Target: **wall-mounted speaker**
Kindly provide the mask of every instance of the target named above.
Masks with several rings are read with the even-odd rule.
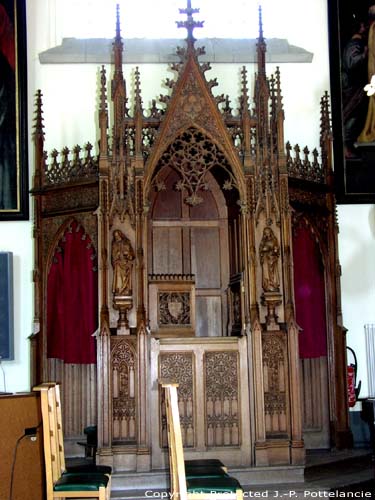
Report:
[[[13,320],[14,316],[13,309],[13,254],[10,252],[0,252],[0,360],[14,360],[14,324]]]

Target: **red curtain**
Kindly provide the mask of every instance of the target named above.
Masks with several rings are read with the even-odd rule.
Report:
[[[299,350],[301,358],[315,358],[327,355],[326,330],[325,286],[324,281],[324,270],[320,251],[317,243],[310,228],[305,225],[301,225],[296,231],[293,238],[294,281],[296,312],[296,320],[299,326],[303,329],[299,335]]]
[[[90,239],[85,233],[82,227],[74,221],[67,229],[56,250],[48,277],[47,290],[47,357],[60,359],[67,363],[81,364],[96,363],[95,340],[92,334],[96,331],[98,323],[97,317],[98,305],[98,286],[95,253]]]

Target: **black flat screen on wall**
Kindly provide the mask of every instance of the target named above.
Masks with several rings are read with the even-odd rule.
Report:
[[[13,256],[11,252],[0,252],[0,359],[5,360],[14,360],[14,344],[13,340],[14,336],[13,311]]]

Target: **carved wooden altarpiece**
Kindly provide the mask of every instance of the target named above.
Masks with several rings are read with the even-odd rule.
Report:
[[[123,48],[118,17],[113,49],[114,69],[110,95],[113,108],[113,125],[109,126],[106,69],[102,67],[99,112],[99,156],[93,155],[91,146],[53,153],[50,163],[44,150],[41,92],[37,96],[35,138],[35,169],[33,193],[35,201],[35,299],[36,333],[33,338],[35,357],[35,382],[52,377],[47,353],[46,306],[48,299],[46,284],[52,256],[64,230],[73,219],[82,225],[96,248],[98,263],[97,383],[87,382],[85,398],[95,391],[98,432],[98,462],[112,464],[116,470],[150,470],[163,465],[154,453],[165,450],[165,420],[156,378],[174,375],[181,382],[180,409],[187,456],[220,456],[227,464],[247,467],[280,464],[303,464],[310,430],[315,436],[310,445],[343,447],[351,443],[346,402],[345,361],[345,331],[341,321],[340,286],[328,95],[322,96],[320,153],[284,144],[284,113],[279,69],[271,78],[266,75],[266,49],[260,11],[256,74],[253,100],[249,94],[247,68],[242,69],[238,111],[233,109],[228,96],[212,94],[217,81],[205,78],[211,64],[198,62],[205,49],[196,47],[193,30],[203,24],[192,18],[196,11],[188,0],[186,20],[178,24],[187,30],[186,45],[176,49],[181,61],[171,66],[176,78],[165,80],[169,91],[145,111],[142,103],[140,70],[135,68],[134,103],[130,108],[122,67]],[[301,225],[317,247],[324,289],[325,352],[316,360],[300,360],[299,352],[300,325],[296,322],[295,291],[293,271],[293,235]],[[76,384],[74,373],[64,380],[66,392],[72,391]],[[84,427],[85,421],[79,417],[73,433]]]

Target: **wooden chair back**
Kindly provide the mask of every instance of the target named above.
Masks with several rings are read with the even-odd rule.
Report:
[[[43,435],[46,477],[46,482],[47,500],[53,499],[53,489],[55,482],[61,477],[61,468],[59,442],[57,427],[55,393],[54,385],[47,383],[34,387],[34,390],[40,391],[41,408],[43,424]]]
[[[55,383],[43,383],[33,389],[40,392],[41,407],[43,424],[43,435],[45,463],[47,500],[74,498],[96,498],[99,500],[109,500],[110,496],[110,487],[111,483],[110,478],[106,481],[107,487],[102,485],[97,487],[97,490],[82,488],[86,483],[96,482],[98,476],[103,476],[103,474],[95,474],[85,473],[78,475],[65,472],[65,461],[63,441],[62,416],[61,407],[59,385]],[[55,491],[55,484],[63,478],[68,478],[68,482],[67,489]]]
[[[64,444],[63,427],[62,422],[61,397],[60,388],[60,384],[56,383],[54,386],[55,411],[56,425],[56,434],[58,439],[58,443],[59,461],[61,473],[63,473],[66,469],[65,457]]]
[[[165,391],[166,414],[167,422],[171,488],[171,498],[177,498],[180,500],[243,500],[243,491],[241,485],[233,478],[225,474],[226,477],[214,475],[210,476],[203,473],[198,476],[190,476],[186,479],[184,456],[178,404],[178,397],[177,393],[178,383],[160,379],[159,383]]]
[[[187,498],[186,480],[184,460],[182,438],[179,414],[177,388],[179,383],[175,383],[161,380],[160,382],[165,391],[165,398],[166,412],[168,436],[171,489],[172,498],[178,498],[181,500],[186,500]]]

